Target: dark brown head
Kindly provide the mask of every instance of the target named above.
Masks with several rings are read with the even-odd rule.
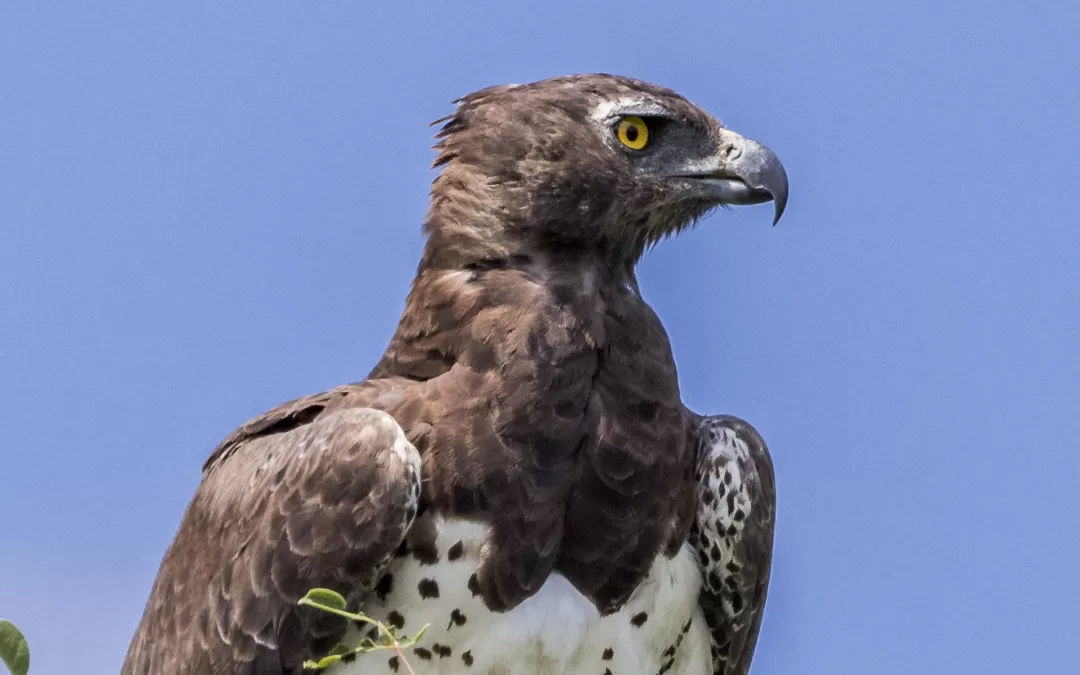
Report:
[[[591,249],[607,258],[633,261],[651,244],[686,227],[718,205],[775,202],[775,220],[779,219],[787,202],[787,177],[778,159],[770,150],[723,127],[717,120],[673,91],[637,80],[607,75],[581,75],[550,79],[524,85],[504,85],[478,91],[457,101],[457,112],[442,121],[435,165],[443,168],[433,187],[431,208],[426,225],[430,239],[425,261],[453,265],[479,258],[501,258],[541,250]]]

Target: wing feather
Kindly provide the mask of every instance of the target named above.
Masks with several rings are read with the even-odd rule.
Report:
[[[395,420],[383,411],[346,405],[369,397],[379,389],[357,390],[358,385],[285,404],[242,427],[222,444],[207,463],[204,478],[185,515],[174,543],[166,554],[122,671],[123,675],[150,675],[158,673],[219,673],[233,675],[275,675],[299,672],[304,659],[332,648],[345,632],[344,620],[295,605],[311,587],[327,587],[342,593],[354,607],[376,583],[378,574],[400,544],[417,511],[420,487],[420,457]]]

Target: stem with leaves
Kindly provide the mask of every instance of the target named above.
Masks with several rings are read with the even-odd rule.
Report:
[[[362,613],[351,613],[347,611],[345,598],[331,589],[316,588],[309,591],[297,604],[311,607],[355,621],[369,624],[377,628],[380,639],[379,643],[370,638],[363,638],[357,647],[351,648],[340,645],[317,661],[309,660],[304,663],[305,669],[323,669],[342,660],[344,656],[361,654],[379,650],[394,650],[411,675],[416,675],[402,650],[417,644],[428,626],[422,627],[415,636],[399,638],[394,634],[394,629]]]

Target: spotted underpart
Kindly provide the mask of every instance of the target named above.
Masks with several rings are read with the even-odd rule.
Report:
[[[495,613],[487,608],[481,595],[475,594],[475,574],[488,546],[488,528],[482,524],[450,519],[424,512],[406,538],[406,543],[384,573],[394,579],[385,597],[374,592],[363,605],[364,612],[393,626],[399,635],[412,635],[427,624],[421,643],[404,654],[417,675],[431,674],[524,675],[631,675],[669,673],[684,675],[712,675],[708,634],[698,602],[702,578],[694,551],[685,545],[674,558],[657,557],[648,576],[621,610],[604,616],[561,575],[552,575],[537,593],[509,612]],[[354,663],[337,666],[333,673],[348,675],[408,672],[400,661],[361,654]],[[414,546],[426,551],[422,558],[414,555]],[[364,633],[356,630],[350,638],[356,642]],[[433,565],[425,562],[430,554],[438,559]]]

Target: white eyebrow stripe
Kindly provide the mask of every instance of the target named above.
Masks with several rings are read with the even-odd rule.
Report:
[[[603,101],[593,110],[592,118],[597,121],[603,121],[616,116],[626,115],[647,116],[661,116],[669,114],[664,108],[649,99],[639,98],[620,98],[622,99]]]

